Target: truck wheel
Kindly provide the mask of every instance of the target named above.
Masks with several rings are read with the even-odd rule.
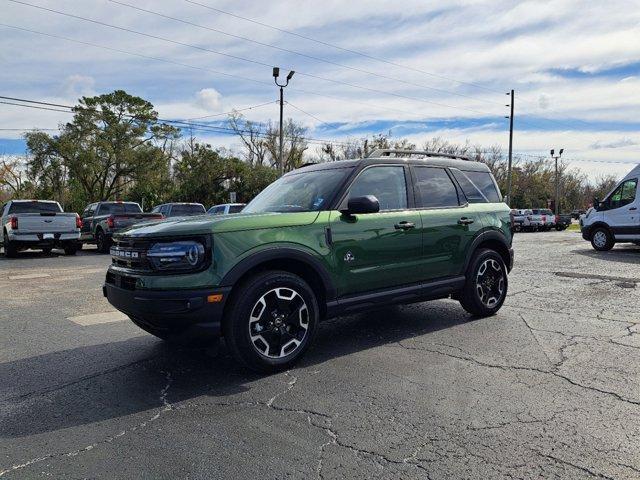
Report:
[[[608,251],[612,249],[615,243],[615,241],[608,229],[601,227],[594,229],[591,233],[591,243],[593,248],[598,251]]]
[[[100,228],[96,233],[96,239],[97,251],[100,253],[108,253],[110,245],[110,241]]]
[[[50,247],[44,247],[46,248],[42,248],[42,253],[45,255],[50,255],[52,251],[52,248]]]
[[[309,285],[299,276],[283,271],[268,271],[252,277],[237,287],[239,289],[231,299],[228,312],[223,321],[223,331],[226,342],[235,358],[252,370],[264,373],[269,373],[289,368],[304,354],[314,338],[319,317],[319,312],[317,300]]]
[[[65,255],[71,256],[75,255],[78,249],[78,244],[72,243],[74,244],[69,244],[64,246],[64,249]]]
[[[507,270],[502,258],[496,251],[488,249],[480,249],[473,256],[467,272],[465,285],[459,297],[460,304],[470,314],[477,317],[484,317],[493,315],[500,309],[506,297],[508,285]]]
[[[7,258],[15,258],[17,255],[17,248],[14,244],[14,243],[9,240],[8,237],[7,233],[5,231],[4,236],[4,256]]]

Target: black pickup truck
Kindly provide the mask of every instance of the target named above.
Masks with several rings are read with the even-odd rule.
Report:
[[[82,226],[80,239],[82,243],[96,243],[99,253],[107,253],[111,245],[112,234],[116,232],[135,224],[145,221],[155,219],[159,220],[165,217],[159,213],[143,213],[139,204],[134,202],[110,201],[103,201],[90,204],[85,209],[82,215]]]
[[[570,214],[560,214],[556,216],[556,224],[555,226],[556,230],[560,231],[564,230],[570,226],[572,222],[572,215]]]

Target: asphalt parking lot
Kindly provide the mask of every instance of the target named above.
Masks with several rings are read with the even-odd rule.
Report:
[[[28,253],[15,260],[0,259],[0,476],[7,478],[373,478],[640,478],[640,293],[640,246],[618,246],[610,252],[598,253],[575,232],[518,234],[515,242],[516,264],[510,277],[509,296],[503,309],[495,317],[471,321],[455,301],[448,300],[386,309],[325,322],[311,350],[295,370],[263,378],[239,368],[222,347],[217,356],[207,349],[172,347],[144,333],[111,308],[101,294],[101,284],[109,258],[89,250],[72,257]]]

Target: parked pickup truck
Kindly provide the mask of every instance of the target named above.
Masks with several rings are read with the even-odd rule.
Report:
[[[15,257],[18,251],[30,248],[40,249],[45,253],[49,253],[54,248],[63,248],[66,255],[74,255],[79,247],[80,219],[76,213],[64,213],[59,203],[54,201],[28,200],[14,200],[6,203],[0,210],[1,221],[0,240],[4,248],[4,256],[9,257]]]
[[[143,213],[139,204],[132,202],[110,201],[103,201],[90,204],[85,209],[82,215],[82,222],[81,239],[82,243],[95,243],[99,252],[104,253],[109,252],[112,236],[114,233],[141,222],[154,219],[162,219],[163,215],[159,213]]]
[[[556,216],[556,222],[555,227],[557,231],[561,231],[564,230],[570,226],[572,222],[572,215],[570,214],[561,214]]]

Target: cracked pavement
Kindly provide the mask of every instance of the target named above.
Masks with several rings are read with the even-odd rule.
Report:
[[[609,252],[596,252],[574,232],[518,234],[515,241],[516,265],[510,276],[509,297],[497,316],[471,321],[455,301],[443,300],[406,306],[393,306],[373,312],[323,322],[314,345],[297,367],[288,372],[265,377],[246,372],[230,358],[223,345],[217,355],[206,349],[168,346],[125,321],[82,326],[67,319],[74,316],[112,311],[99,290],[109,258],[85,250],[75,258],[27,253],[16,260],[0,259],[0,289],[2,296],[0,351],[0,477],[4,478],[323,478],[427,479],[506,478],[640,478],[640,293],[640,247],[620,245]],[[49,277],[10,281],[7,276],[46,273]]]

